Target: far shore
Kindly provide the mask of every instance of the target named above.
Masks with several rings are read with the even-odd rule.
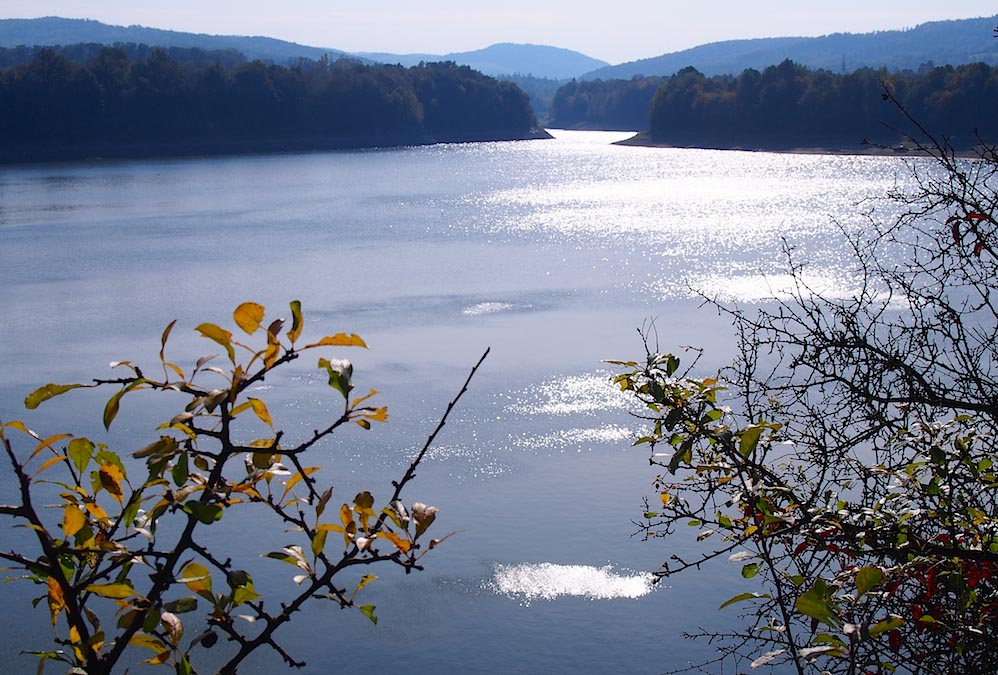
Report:
[[[727,150],[750,152],[763,152],[797,154],[809,154],[877,156],[918,157],[930,156],[928,152],[903,144],[888,147],[869,143],[857,143],[849,145],[805,146],[753,145],[723,145],[666,143],[653,140],[647,132],[639,132],[635,136],[613,143],[617,145],[642,147]],[[973,158],[980,156],[972,150],[956,150],[955,156]]]
[[[543,129],[536,128],[517,134],[498,132],[475,132],[440,136],[393,134],[372,134],[367,136],[277,139],[158,141],[126,143],[98,142],[0,148],[0,166],[85,161],[158,159],[342,151],[376,150],[439,144],[548,139],[552,137]]]

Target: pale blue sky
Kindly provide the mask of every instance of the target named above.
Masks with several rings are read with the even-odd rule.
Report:
[[[476,49],[498,42],[547,44],[572,49],[615,63],[649,57],[714,41],[741,38],[856,32],[910,27],[926,21],[995,15],[998,8],[991,0],[834,0],[820,3],[803,0],[720,0],[700,2],[683,0],[425,0],[0,0],[0,18],[27,18],[51,15],[93,19],[120,25],[133,24],[184,31],[218,34],[266,35],[310,45],[354,51],[417,52],[438,54]]]

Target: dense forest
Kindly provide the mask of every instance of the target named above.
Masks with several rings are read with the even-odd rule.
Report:
[[[146,57],[132,59],[125,49],[105,47],[80,62],[50,49],[39,50],[31,60],[0,70],[0,161],[30,161],[98,156],[123,156],[376,146],[434,142],[528,138],[536,122],[526,95],[512,83],[502,82],[452,63],[421,64],[411,68],[365,65],[349,60],[301,61],[292,68],[262,63],[199,59],[194,52],[181,54],[186,59],[180,62],[163,49],[152,49]]]
[[[836,74],[823,70],[812,70],[788,61],[761,71],[749,69],[736,76],[706,76],[690,67],[668,78],[636,78],[631,80],[572,82],[558,91],[552,105],[554,126],[648,130],[654,140],[662,143],[716,147],[751,147],[784,148],[801,146],[858,147],[863,139],[888,145],[904,141],[892,128],[906,128],[898,112],[883,102],[883,82],[925,127],[946,134],[955,147],[968,148],[977,143],[975,132],[993,143],[998,135],[998,69],[981,63],[960,66],[925,67],[915,71],[892,72],[863,68],[847,74]]]
[[[649,109],[659,85],[667,78],[654,77],[644,78],[639,77],[628,80],[597,80],[585,81],[573,80],[558,89],[551,100],[550,109],[551,126],[558,128],[595,128],[609,130],[647,130]]]

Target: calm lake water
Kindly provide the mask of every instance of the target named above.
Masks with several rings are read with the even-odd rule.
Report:
[[[375,569],[380,579],[363,591],[381,619],[376,627],[358,613],[320,606],[303,613],[281,637],[290,653],[309,662],[304,672],[517,673],[658,673],[712,654],[709,645],[683,640],[682,631],[738,623],[736,610],[715,611],[724,600],[752,587],[728,564],[652,587],[649,574],[668,556],[691,548],[691,541],[645,542],[632,534],[652,477],[644,450],[629,448],[638,425],[611,386],[603,359],[641,357],[637,327],[654,318],[662,350],[704,346],[703,369],[710,372],[732,355],[729,324],[700,304],[691,287],[742,305],[764,301],[781,287],[781,240],[795,245],[816,283],[830,292],[848,291],[851,272],[837,228],[862,228],[865,216],[891,218],[888,204],[875,201],[906,174],[898,159],[618,147],[619,133],[555,132],[556,140],[290,155],[114,162],[0,168],[0,419],[20,418],[41,433],[72,431],[105,440],[124,453],[144,446],[169,408],[151,399],[128,399],[109,439],[99,431],[103,397],[66,395],[29,414],[20,403],[40,383],[78,381],[105,374],[112,359],[155,364],[162,328],[176,317],[171,353],[184,364],[215,350],[192,330],[202,320],[228,324],[232,309],[245,299],[260,302],[275,316],[288,315],[287,302],[300,298],[307,318],[306,337],[345,331],[362,334],[371,350],[351,352],[358,389],[376,388],[392,419],[369,432],[348,429],[314,453],[343,502],[363,488],[383,498],[479,355],[489,346],[493,351],[405,498],[438,505],[437,532],[459,531],[410,578]],[[257,392],[290,436],[307,434],[338,405],[309,362]],[[49,648],[48,611],[25,604],[37,589],[13,583],[2,587],[0,657],[8,672],[34,672],[34,660],[19,650]],[[226,518],[211,536],[250,557],[295,541],[293,534],[263,534],[254,523]],[[251,558],[258,588],[288,589],[294,572],[278,562]],[[273,654],[263,654],[245,673],[285,672]],[[8,530],[0,546],[14,548],[24,535]],[[0,496],[11,494],[11,478],[0,474]]]

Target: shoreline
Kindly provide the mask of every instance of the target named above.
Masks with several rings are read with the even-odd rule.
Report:
[[[82,143],[74,145],[56,145],[41,147],[16,147],[0,149],[0,167],[54,163],[129,160],[142,160],[274,154],[376,150],[446,144],[509,141],[541,140],[553,138],[544,129],[532,129],[524,134],[483,133],[449,137],[408,137],[404,135],[380,134],[349,138],[343,137],[284,139],[165,141],[126,143]]]
[[[654,141],[646,132],[640,132],[630,138],[615,142],[614,145],[656,148],[685,149],[696,149],[749,152],[764,152],[786,154],[817,155],[821,154],[828,155],[896,157],[931,157],[931,152],[906,147],[899,148],[857,143],[851,146],[833,145],[822,146],[750,145],[734,145],[684,144]],[[979,158],[979,154],[972,150],[953,150],[955,156],[966,158]]]

